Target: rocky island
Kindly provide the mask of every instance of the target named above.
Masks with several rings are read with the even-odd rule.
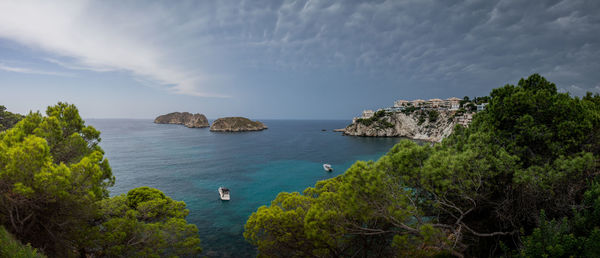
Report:
[[[192,114],[188,112],[174,112],[164,115],[158,116],[154,121],[154,123],[161,124],[179,124],[184,125],[189,128],[199,128],[210,127],[207,118],[202,114],[196,113],[198,114]]]
[[[220,118],[214,121],[211,127],[210,126],[210,131],[219,132],[233,132],[254,131],[259,131],[269,128],[262,123],[258,121],[253,121],[247,118],[241,117],[226,117],[224,118]]]

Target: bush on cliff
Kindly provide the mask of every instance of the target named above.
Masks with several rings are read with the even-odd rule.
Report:
[[[356,122],[363,125],[368,126],[374,125],[376,128],[381,129],[391,128],[395,125],[383,119],[391,113],[387,113],[383,110],[378,110],[380,111],[375,112],[373,116],[369,118],[358,118]]]
[[[430,110],[428,113],[428,118],[429,122],[436,122],[439,117],[440,113],[436,110]]]
[[[247,240],[257,246],[260,256],[280,257],[284,254],[297,257],[311,256],[322,257],[355,256],[368,257],[391,256],[429,256],[433,255],[480,256],[520,253],[526,255],[600,255],[594,246],[581,249],[582,244],[597,240],[600,223],[596,205],[598,187],[593,185],[598,169],[598,160],[600,153],[600,96],[589,95],[581,99],[557,92],[555,85],[535,73],[515,85],[508,85],[491,91],[488,108],[476,115],[472,124],[467,128],[457,127],[454,133],[440,144],[421,146],[408,141],[402,141],[376,162],[357,162],[341,176],[322,181],[300,193],[280,193],[270,206],[260,207],[247,221],[244,234]],[[570,224],[560,227],[557,221]],[[564,239],[572,242],[559,244]],[[553,252],[563,247],[564,252]]]
[[[17,240],[0,225],[0,257],[8,257],[31,258],[41,258],[46,257],[40,253],[29,245],[25,245],[21,243]]]

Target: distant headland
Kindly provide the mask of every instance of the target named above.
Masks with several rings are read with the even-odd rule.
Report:
[[[188,112],[174,112],[164,115],[158,116],[154,121],[154,123],[161,124],[179,124],[184,125],[189,128],[201,128],[210,127],[207,118],[202,114],[196,113],[198,114],[192,114]]]
[[[450,135],[457,124],[467,127],[471,121],[475,112],[484,110],[490,98],[486,97],[480,97],[470,100],[467,96],[462,99],[453,97],[445,100],[439,99],[431,99],[427,101],[419,99],[410,101],[406,100],[397,100],[392,107],[378,109],[377,111],[369,110],[364,110],[362,116],[354,118],[351,124],[341,131],[346,135],[357,136],[380,137],[404,137],[421,140],[437,142]]]

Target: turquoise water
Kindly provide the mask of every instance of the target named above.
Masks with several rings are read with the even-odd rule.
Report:
[[[118,195],[138,186],[148,186],[158,188],[174,199],[186,201],[190,213],[186,220],[198,226],[205,255],[211,257],[253,257],[256,253],[255,249],[245,241],[242,235],[244,225],[249,215],[262,205],[268,205],[280,191],[301,191],[321,180],[340,175],[357,160],[375,160],[388,151],[401,138],[371,138],[343,136],[330,130],[344,127],[349,121],[269,120],[262,121],[270,127],[266,131],[238,133],[212,133],[207,128],[193,129],[182,126],[155,124],[150,120],[116,119],[88,119],[87,124],[92,125],[102,132],[102,145],[116,178],[116,184],[111,189],[111,195]],[[222,203],[217,194],[218,186],[227,186],[231,191],[231,201]],[[322,163],[331,163],[335,172],[324,172]]]

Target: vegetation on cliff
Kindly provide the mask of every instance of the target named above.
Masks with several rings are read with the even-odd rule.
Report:
[[[46,257],[40,253],[29,245],[25,245],[17,240],[0,225],[0,257],[8,257],[31,258],[41,258]]]
[[[257,246],[260,257],[329,257],[350,256],[373,257],[450,255],[455,256],[496,256],[500,255],[525,256],[596,256],[600,254],[600,184],[597,177],[600,151],[600,96],[589,94],[582,98],[574,98],[565,93],[557,92],[556,86],[535,73],[515,85],[506,85],[491,92],[486,110],[477,114],[468,129],[458,126],[453,133],[439,144],[421,146],[409,141],[402,141],[377,161],[358,161],[341,176],[322,181],[300,193],[280,193],[270,205],[261,207],[251,215],[246,224],[244,235],[249,242]]]
[[[366,126],[370,126],[373,125],[378,128],[390,128],[394,126],[393,124],[385,120],[384,117],[386,116],[386,112],[383,110],[378,110],[380,111],[375,112],[372,117],[368,118],[359,118],[355,121]]]
[[[103,150],[99,146],[100,132],[91,126],[86,126],[74,105],[59,103],[48,108],[45,116],[38,112],[29,114],[12,128],[0,133],[0,223],[21,242],[28,243],[51,256],[65,257],[76,256],[112,256],[119,255],[152,257],[177,254],[196,254],[201,251],[196,227],[187,223],[184,219],[188,212],[183,202],[174,201],[158,190],[149,188],[135,188],[127,194],[110,198],[107,188],[113,185],[115,180]]]

